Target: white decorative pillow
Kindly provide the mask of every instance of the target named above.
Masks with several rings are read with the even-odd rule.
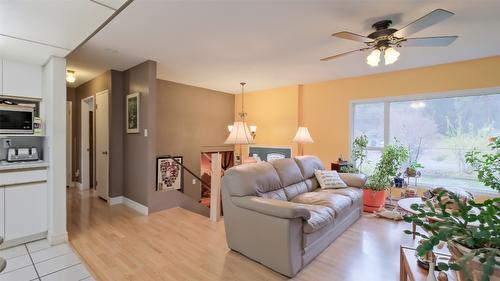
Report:
[[[346,188],[347,186],[343,180],[342,180],[337,172],[338,171],[320,170],[315,170],[315,175],[322,189]]]

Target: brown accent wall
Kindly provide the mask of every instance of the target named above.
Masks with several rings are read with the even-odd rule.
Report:
[[[156,117],[157,135],[156,148],[159,155],[183,155],[184,164],[190,169],[199,175],[201,171],[200,157],[203,146],[221,146],[228,134],[226,127],[234,121],[234,95],[202,88],[157,79]],[[200,199],[201,191],[201,186],[198,180],[193,186],[192,182],[193,178],[189,173],[184,172],[184,194],[179,194],[175,191],[159,192],[154,191],[150,196],[150,212],[176,206],[180,206],[197,212],[206,213],[195,203]]]
[[[139,133],[135,134],[128,134],[122,130],[123,142],[124,147],[123,154],[124,169],[123,180],[123,195],[128,198],[143,205],[148,206],[148,193],[155,188],[155,159],[156,155],[155,118],[156,109],[155,105],[156,101],[156,62],[151,61],[147,61],[124,72],[123,81],[124,95],[130,94],[136,92],[140,93]],[[126,97],[123,97],[123,103],[125,104]],[[147,129],[148,135],[144,136]]]
[[[124,105],[123,90],[123,73],[119,71],[110,70],[83,84],[76,88],[69,88],[68,95],[73,95],[72,99],[73,103],[73,128],[74,144],[75,144],[73,157],[74,165],[74,171],[81,170],[80,164],[81,152],[81,100],[93,96],[95,102],[95,94],[105,90],[108,90],[110,124],[109,125],[110,131],[109,138],[109,166],[110,170],[109,181],[109,193],[110,197],[119,196],[123,194],[123,140],[122,136],[123,128],[123,109]],[[81,182],[80,176],[76,181]]]

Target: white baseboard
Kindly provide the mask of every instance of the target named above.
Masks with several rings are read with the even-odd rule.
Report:
[[[128,198],[124,197],[123,198],[123,204],[131,208],[144,215],[148,215],[149,214],[148,207],[145,206]]]
[[[126,198],[122,196],[118,196],[116,197],[109,197],[108,204],[110,205],[123,204],[124,202],[124,198]]]
[[[47,237],[48,240],[50,245],[56,245],[67,242],[68,240],[68,235],[66,231],[65,233],[57,234],[48,234]]]

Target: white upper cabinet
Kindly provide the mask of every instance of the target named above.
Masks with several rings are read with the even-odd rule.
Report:
[[[21,97],[36,98],[42,98],[42,66],[17,62],[3,59],[2,62],[2,95]]]

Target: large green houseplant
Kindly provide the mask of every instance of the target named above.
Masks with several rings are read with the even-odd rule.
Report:
[[[442,242],[446,242],[452,254],[452,261],[448,263],[439,263],[438,267],[445,270],[450,269],[457,271],[458,280],[475,280],[487,281],[491,279],[500,281],[500,198],[489,199],[480,204],[471,200],[466,202],[456,194],[442,190],[435,200],[428,201],[423,205],[415,204],[411,206],[416,214],[405,217],[405,221],[414,223],[424,229],[426,233],[406,230],[406,234],[414,234],[423,238],[422,244],[417,247],[418,254],[422,256]],[[478,173],[478,179],[486,185],[499,191],[500,157],[500,139],[496,138],[490,145],[492,153],[483,153],[475,151],[466,154],[466,162],[472,165]]]
[[[391,186],[391,182],[394,176],[396,176],[401,166],[408,158],[409,154],[407,149],[396,140],[395,139],[394,144],[390,144],[385,147],[382,153],[382,155],[378,163],[376,164],[374,172],[368,179],[368,181],[364,190],[364,210],[371,212],[380,210],[385,201],[385,191]]]

